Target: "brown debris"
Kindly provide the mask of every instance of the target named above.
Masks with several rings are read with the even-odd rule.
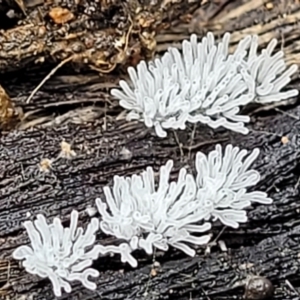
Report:
[[[46,158],[42,159],[39,165],[39,169],[41,172],[45,172],[45,173],[49,172],[52,166],[52,160],[48,159],[49,158]]]
[[[265,4],[266,8],[269,10],[273,9],[274,6],[272,2],[269,2]]]
[[[76,156],[76,152],[71,148],[71,144],[67,143],[66,141],[62,141],[61,144],[61,151],[59,155],[59,157],[70,159]]]
[[[53,21],[57,24],[63,24],[68,22],[74,19],[74,14],[67,9],[59,7],[56,7],[50,10],[49,15]]]
[[[12,101],[5,91],[1,85],[0,86],[0,128],[2,128],[10,124],[11,121],[17,116],[19,116],[20,112],[17,112]]]
[[[286,136],[282,136],[281,141],[283,145],[284,143],[284,145],[288,143],[289,142],[289,138]]]
[[[200,2],[186,6],[185,1],[139,1],[135,0],[127,1],[101,1],[87,0],[75,1],[61,0],[59,6],[53,1],[36,2],[36,4],[26,8],[27,15],[18,21],[18,25],[7,30],[0,30],[0,73],[15,71],[38,64],[48,63],[57,64],[68,57],[74,55],[71,65],[77,70],[91,69],[101,73],[109,73],[119,66],[127,68],[131,62],[140,59],[152,58],[156,49],[155,37],[157,33],[168,26],[170,19],[175,19],[186,14],[191,14],[200,4]]]

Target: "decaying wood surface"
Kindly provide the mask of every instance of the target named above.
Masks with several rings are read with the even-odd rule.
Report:
[[[96,1],[92,0],[29,1],[23,5],[24,16],[13,28],[0,31],[0,73],[19,70],[25,67],[46,62],[60,62],[69,58],[77,68],[89,67],[101,73],[109,73],[120,65],[129,65],[136,64],[139,59],[152,57],[156,46],[155,36],[156,32],[167,26],[168,20],[176,19],[195,10],[199,6],[201,1],[197,1],[193,4],[189,4],[185,1],[145,1],[131,0],[127,1],[111,0]]]
[[[153,49],[158,55],[162,53],[171,45],[179,47],[182,40],[188,38],[191,32],[197,32],[200,37],[209,30],[213,31],[217,36],[221,36],[227,31],[232,32],[232,48],[245,34],[259,34],[259,44],[264,47],[272,38],[277,38],[279,42],[278,47],[284,50],[286,58],[288,64],[298,63],[300,59],[299,55],[300,51],[299,37],[300,27],[299,23],[300,15],[300,5],[298,0],[277,0],[264,3],[256,0],[246,1],[237,1],[219,0],[217,1],[203,1],[203,5],[198,9],[197,3],[186,7],[183,6],[184,1],[164,1],[165,5],[174,5],[172,10],[175,17],[179,6],[184,16],[179,19],[172,16],[164,19],[161,26],[157,25],[157,31],[151,31],[148,27],[143,29],[156,33],[152,39],[156,45]],[[58,70],[58,75],[52,77],[29,99],[32,92],[49,73],[53,67],[53,63],[48,66],[50,59],[41,64],[29,64],[31,69],[26,71],[26,79],[14,72],[0,77],[1,84],[11,99],[11,105],[7,106],[7,102],[0,100],[0,115],[11,115],[11,107],[15,108],[14,116],[18,116],[17,121],[21,130],[33,126],[43,124],[47,126],[69,122],[82,122],[81,115],[86,120],[93,120],[103,115],[103,109],[98,108],[107,105],[114,108],[117,104],[108,105],[109,89],[116,86],[120,78],[126,77],[125,73],[120,73],[120,67],[109,74],[80,72],[72,74],[66,69]],[[8,50],[4,55],[11,55],[12,63],[7,64],[13,68],[15,63],[22,65],[21,60]],[[57,56],[54,60],[59,63],[68,55],[66,51],[67,47],[61,47],[64,55],[59,59],[61,52],[52,52]],[[143,56],[138,55],[134,60],[125,60],[124,66],[136,64]],[[131,35],[130,45],[136,45],[135,35]],[[78,41],[78,37],[73,36],[72,43]],[[8,58],[4,56],[3,63],[9,62]],[[35,58],[37,61],[38,56],[30,55],[31,59]],[[118,50],[114,49],[113,55],[117,55]],[[110,65],[109,60],[105,59],[105,63]],[[82,104],[89,107],[81,109]],[[11,31],[5,30],[5,34]],[[97,54],[96,58],[102,57]],[[76,68],[76,64],[71,65]],[[114,101],[110,99],[110,103]]]
[[[111,184],[114,175],[128,175],[142,170],[148,165],[153,165],[156,169],[170,158],[174,159],[176,167],[173,176],[180,167],[188,164],[194,172],[193,162],[196,151],[208,152],[217,143],[238,145],[250,150],[256,147],[261,148],[261,154],[254,166],[262,175],[262,179],[256,188],[267,191],[274,200],[274,204],[266,206],[254,206],[249,212],[249,222],[241,226],[240,230],[226,230],[221,239],[225,241],[229,251],[223,255],[218,247],[213,247],[208,258],[201,249],[196,258],[188,259],[175,251],[163,254],[158,254],[156,259],[161,262],[161,268],[154,278],[149,277],[152,258],[138,252],[140,264],[138,270],[132,270],[129,266],[120,264],[117,258],[101,258],[94,264],[103,271],[98,281],[98,288],[96,292],[84,291],[81,287],[76,285],[72,294],[73,299],[122,299],[188,299],[190,294],[198,299],[220,299],[234,295],[239,299],[243,294],[243,282],[249,274],[258,274],[268,276],[276,286],[276,299],[282,299],[283,293],[287,299],[295,299],[285,280],[293,283],[300,279],[299,241],[300,231],[298,224],[300,204],[299,192],[300,130],[300,106],[296,107],[274,116],[255,117],[251,126],[251,133],[246,137],[224,131],[214,133],[206,128],[199,128],[192,143],[189,139],[192,130],[179,134],[179,138],[186,145],[183,149],[185,155],[181,158],[178,146],[172,135],[166,140],[157,139],[151,131],[145,130],[142,124],[130,123],[108,119],[88,126],[84,125],[61,126],[56,128],[36,129],[25,131],[13,131],[2,136],[0,142],[0,162],[2,170],[0,174],[0,202],[1,206],[0,219],[0,255],[4,265],[7,261],[7,266],[0,275],[4,295],[16,300],[25,295],[27,299],[53,299],[50,282],[28,275],[11,257],[12,250],[28,241],[22,225],[23,221],[34,218],[37,213],[44,213],[49,219],[57,215],[67,222],[71,211],[74,207],[81,212],[81,219],[85,225],[88,219],[85,207],[94,206],[95,197],[103,196],[102,189],[104,185]],[[76,155],[69,159],[61,157],[61,141],[69,142]],[[41,162],[46,159],[53,161],[49,169],[43,168]],[[215,237],[222,228],[216,223],[214,230]],[[107,238],[101,235],[98,241],[107,244]],[[61,299],[71,299],[65,296]],[[148,297],[142,296],[147,292]]]
[[[111,183],[114,175],[131,175],[151,166],[157,169],[171,157],[175,162],[174,179],[179,167],[190,165],[190,172],[195,172],[193,163],[196,151],[209,152],[218,143],[225,145],[230,143],[250,150],[257,147],[262,151],[254,166],[263,176],[256,188],[268,192],[275,202],[267,206],[255,205],[249,209],[249,222],[236,230],[226,228],[221,238],[229,250],[223,253],[218,246],[213,246],[209,254],[205,254],[203,248],[199,248],[196,257],[188,258],[175,249],[155,255],[161,266],[152,273],[152,258],[141,252],[135,253],[140,267],[134,269],[120,263],[119,256],[101,258],[93,265],[101,272],[95,293],[74,284],[72,293],[60,299],[189,299],[218,300],[243,299],[246,279],[251,275],[261,275],[269,278],[275,287],[274,299],[287,300],[300,299],[300,229],[299,224],[300,202],[300,107],[296,98],[292,105],[267,110],[248,110],[251,115],[250,135],[244,136],[223,130],[214,131],[204,126],[178,133],[184,157],[172,132],[167,139],[159,139],[141,123],[126,123],[122,110],[109,94],[110,89],[117,86],[119,79],[127,77],[121,68],[110,69],[126,47],[137,50],[116,63],[120,66],[134,65],[142,58],[150,58],[154,53],[161,54],[171,45],[180,47],[180,42],[194,32],[201,36],[210,30],[220,37],[226,30],[232,33],[232,46],[248,33],[259,34],[262,47],[274,36],[286,54],[287,62],[299,64],[300,4],[298,0],[250,1],[243,0],[185,1],[121,1],[100,1],[103,9],[84,12],[87,7],[94,7],[95,1],[82,0],[80,6],[74,6],[75,1],[62,1],[70,13],[61,14],[60,18],[71,18],[70,12],[77,16],[64,24],[57,24],[50,18],[57,18],[58,11],[53,12],[54,4],[37,0],[11,1],[0,2],[0,19],[12,8],[19,23],[9,29],[5,28],[0,33],[0,82],[0,125],[5,126],[0,135],[0,299],[54,299],[50,282],[26,273],[22,266],[12,259],[11,253],[18,246],[29,242],[22,224],[25,220],[32,219],[41,212],[51,219],[58,215],[67,225],[72,208],[79,210],[81,223],[86,226],[89,218],[85,209],[94,205],[95,198],[103,196],[102,187]],[[54,66],[74,54],[72,64],[61,68],[37,91],[29,102],[27,98]],[[63,141],[70,144],[74,155],[62,152],[61,145]],[[96,240],[104,244],[118,242],[101,234]],[[217,223],[213,227],[213,234],[216,238],[224,227]],[[296,77],[291,86],[300,89],[300,82]],[[85,71],[84,63],[98,72]],[[26,73],[11,72],[26,68]],[[67,26],[76,23],[72,30]],[[90,49],[85,43],[92,42]],[[16,49],[21,45],[21,53]]]

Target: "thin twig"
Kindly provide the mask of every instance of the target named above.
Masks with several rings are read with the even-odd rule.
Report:
[[[218,142],[224,142],[228,140],[228,138],[220,138],[216,139],[207,141],[200,142],[197,144],[192,145],[188,146],[182,146],[183,149],[188,149],[189,151],[200,148],[200,147],[209,145],[214,144]]]
[[[189,152],[188,150],[188,158],[192,157],[191,156],[191,152],[193,144],[194,139],[197,126],[197,124],[194,124],[193,130],[191,135],[190,144],[188,148]]]
[[[274,103],[268,104],[261,106],[260,106],[248,114],[252,115],[256,115],[256,114],[262,111],[266,111],[275,110],[279,108],[277,107],[282,107],[295,104],[295,101],[296,103],[297,99],[291,99],[293,100],[287,99],[289,100],[282,100]]]
[[[209,242],[205,250],[206,255],[209,254],[210,254],[211,248],[216,245],[217,245],[217,242],[218,240],[224,232],[227,227],[228,226],[224,226],[220,232],[219,232],[217,236],[213,241]]]
[[[285,282],[288,287],[298,296],[299,296],[299,293],[298,292],[290,282],[290,281],[286,279]]]
[[[173,130],[174,136],[177,143],[178,144],[181,156],[182,157],[184,157],[183,146],[180,142],[177,134],[176,131]]]
[[[300,177],[299,177],[296,184],[295,185],[294,190],[296,191],[298,188],[300,184]]]
[[[211,300],[211,299],[208,295],[206,291],[204,290],[205,289],[201,287],[202,292],[205,296],[207,299],[207,300]]]
[[[148,294],[149,285],[151,280],[151,272],[155,262],[156,256],[156,248],[154,248],[152,260],[152,266],[150,271],[149,278],[146,285],[146,289],[144,293],[144,296],[147,296]]]
[[[262,130],[258,130],[250,129],[251,132],[256,133],[261,133],[274,136],[281,138],[282,138],[282,136],[278,134],[271,132]]]
[[[298,119],[300,118],[295,115],[282,110],[278,108],[275,108],[275,110],[279,112],[292,118],[296,120],[300,120]]]
[[[27,105],[40,88],[44,85],[47,80],[49,80],[52,75],[60,68],[65,64],[72,60],[74,57],[73,55],[69,57],[60,62],[55,68],[51,70],[51,71],[40,83],[31,93],[27,99],[26,101]]]

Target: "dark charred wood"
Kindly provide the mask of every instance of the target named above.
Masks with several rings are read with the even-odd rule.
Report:
[[[85,0],[81,1],[0,0],[0,62],[1,84],[4,89],[0,101],[0,121],[17,113],[16,108],[20,109],[19,119],[13,131],[0,130],[0,299],[26,299],[49,300],[54,298],[50,282],[26,273],[22,265],[13,260],[11,254],[16,247],[29,242],[22,222],[33,219],[41,212],[50,220],[57,215],[68,225],[71,210],[75,209],[80,212],[80,222],[84,228],[89,220],[86,208],[94,205],[95,198],[103,196],[103,186],[112,184],[113,176],[137,173],[152,165],[156,170],[170,158],[176,162],[172,176],[175,180],[179,167],[189,166],[189,171],[194,172],[194,159],[197,151],[210,152],[218,142],[224,145],[229,143],[250,150],[257,147],[262,151],[254,166],[261,174],[261,181],[254,189],[266,191],[275,202],[271,205],[254,205],[248,209],[249,221],[236,230],[226,228],[220,237],[229,250],[222,252],[218,245],[213,245],[209,255],[201,248],[197,249],[197,257],[189,258],[172,248],[168,253],[156,252],[156,259],[161,266],[153,273],[152,258],[141,252],[134,253],[139,263],[137,270],[122,264],[117,256],[100,258],[93,265],[101,274],[97,282],[98,289],[92,293],[74,282],[72,294],[65,294],[60,299],[137,299],[224,300],[245,299],[245,290],[250,277],[259,275],[270,280],[275,288],[273,300],[300,300],[300,229],[299,225],[300,201],[300,101],[289,106],[257,111],[250,109],[246,112],[251,114],[250,135],[244,136],[221,129],[215,130],[199,125],[191,141],[193,128],[177,132],[184,153],[181,157],[179,146],[171,131],[166,139],[157,138],[152,129],[146,129],[143,123],[125,122],[119,104],[109,96],[109,91],[125,76],[122,66],[134,65],[141,59],[150,57],[156,52],[160,54],[171,45],[177,46],[194,31],[201,36],[211,29],[217,37],[227,31],[232,32],[232,47],[246,34],[254,33],[260,35],[260,45],[264,46],[275,36],[279,41],[279,45],[285,52],[288,64],[299,62],[299,28],[300,8],[298,0],[252,1],[229,1],[225,0],[203,1],[131,1],[101,0],[101,5],[95,6],[96,1]],[[29,102],[28,96],[56,64],[72,55],[71,68],[63,67],[41,87]],[[63,24],[56,24],[48,13],[57,6],[67,10],[76,17]],[[68,142],[77,155],[69,159],[60,157],[62,140]],[[97,237],[97,242],[105,244],[120,242],[101,233]],[[212,235],[216,238],[224,227],[219,223],[213,223]],[[7,13],[11,8],[15,13],[12,23],[4,24]],[[40,162],[45,159],[52,160],[51,168],[43,169]],[[98,70],[94,73],[79,72],[87,67]],[[123,39],[128,34],[129,39],[127,49]],[[299,89],[299,80],[290,84]],[[17,71],[28,68],[25,74]]]
[[[94,206],[95,197],[103,196],[102,189],[104,185],[111,184],[114,175],[128,175],[139,172],[149,165],[156,169],[170,158],[175,161],[174,178],[179,167],[189,164],[191,173],[194,171],[193,161],[196,151],[208,152],[218,143],[226,144],[231,143],[250,150],[257,147],[262,151],[254,167],[261,172],[262,178],[256,189],[267,191],[274,200],[272,205],[265,206],[257,205],[249,209],[249,222],[243,225],[237,230],[226,230],[221,237],[228,247],[228,252],[223,255],[218,247],[212,247],[211,257],[206,257],[201,250],[196,258],[184,258],[182,254],[172,250],[164,254],[159,253],[157,258],[161,263],[162,269],[155,278],[149,278],[152,258],[142,253],[137,253],[140,265],[138,270],[132,270],[127,266],[119,263],[117,258],[102,258],[94,264],[102,273],[98,283],[97,293],[88,292],[76,285],[71,295],[63,299],[108,299],[189,299],[190,295],[203,299],[242,299],[244,280],[251,272],[267,276],[275,285],[276,299],[297,299],[287,294],[289,289],[284,280],[295,283],[300,279],[299,266],[299,231],[298,224],[300,204],[299,192],[300,132],[300,107],[296,106],[281,112],[253,117],[250,135],[243,136],[222,130],[215,132],[205,127],[199,128],[192,143],[193,149],[189,150],[191,131],[179,132],[179,138],[183,142],[185,155],[181,158],[178,146],[171,132],[167,140],[156,138],[151,130],[146,130],[143,124],[115,120],[109,116],[91,124],[83,125],[70,125],[39,129],[2,133],[0,141],[0,221],[0,256],[3,263],[8,262],[0,279],[5,287],[5,295],[17,299],[23,295],[30,299],[53,299],[50,283],[46,280],[34,279],[12,260],[11,253],[17,246],[29,242],[21,223],[27,219],[33,219],[36,214],[43,213],[50,219],[55,216],[61,217],[63,221],[68,222],[70,211],[75,208],[80,211],[83,224],[87,222],[86,206]],[[57,159],[61,151],[60,144],[63,139],[70,144],[77,155],[71,159]],[[46,158],[53,160],[52,169],[44,173],[39,167],[41,160]],[[100,243],[114,242],[114,240],[100,234],[99,239]],[[212,232],[216,236],[223,227],[216,223]],[[253,265],[253,269],[239,270],[240,266],[246,264]],[[288,143],[283,143],[282,137],[287,138]],[[125,147],[128,151],[126,155],[122,154]],[[124,269],[124,273],[120,273],[120,269]],[[143,296],[146,291],[148,296]]]
[[[162,260],[160,269],[154,277],[150,277],[151,265],[143,265],[137,270],[130,270],[116,271],[103,260],[98,262],[101,269],[101,276],[97,282],[98,286],[97,292],[87,292],[76,286],[71,297],[66,295],[59,299],[100,299],[139,299],[198,299],[202,300],[213,299],[243,299],[244,291],[247,280],[258,274],[270,280],[275,287],[274,299],[298,299],[297,290],[292,286],[300,280],[299,264],[300,236],[300,227],[296,226],[286,234],[281,234],[273,238],[267,238],[254,247],[247,247],[234,250],[229,253],[214,253],[209,256],[202,255],[192,258],[185,258],[169,260]],[[25,279],[18,281],[14,287],[18,294],[35,299],[53,299],[51,286]],[[39,292],[37,294],[32,292],[34,290]]]

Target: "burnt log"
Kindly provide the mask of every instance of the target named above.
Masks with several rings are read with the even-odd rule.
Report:
[[[16,106],[22,110],[13,131],[0,131],[0,299],[54,299],[50,282],[27,273],[21,265],[12,259],[12,252],[19,246],[29,242],[22,222],[33,219],[40,212],[50,220],[57,215],[68,225],[71,210],[75,209],[80,212],[80,221],[85,228],[90,218],[86,209],[94,206],[95,198],[103,196],[103,186],[112,184],[113,175],[129,175],[139,172],[152,165],[156,170],[171,157],[175,163],[173,179],[181,166],[188,166],[193,173],[196,151],[210,152],[218,142],[224,145],[229,143],[250,150],[258,147],[261,152],[254,166],[261,174],[261,180],[255,189],[266,191],[275,202],[269,206],[255,205],[248,210],[249,221],[236,230],[226,228],[220,237],[227,247],[225,252],[217,245],[212,245],[209,253],[198,247],[196,257],[190,258],[173,249],[165,253],[157,252],[155,258],[158,264],[153,265],[153,258],[142,252],[134,253],[139,263],[137,270],[121,263],[118,256],[99,258],[93,265],[101,274],[97,281],[97,291],[88,291],[75,282],[71,294],[64,294],[60,299],[204,299],[245,299],[245,289],[250,276],[262,276],[269,279],[275,287],[274,299],[290,300],[300,299],[299,241],[300,183],[300,106],[296,101],[282,108],[271,107],[248,111],[251,116],[250,135],[244,136],[221,129],[214,130],[201,126],[177,132],[179,140],[170,132],[167,139],[158,139],[152,130],[139,123],[125,121],[120,107],[108,94],[109,89],[116,86],[121,77],[119,73],[105,74],[120,66],[135,65],[140,59],[152,57],[154,51],[160,54],[171,45],[180,47],[181,40],[188,38],[191,32],[196,32],[201,36],[209,30],[220,36],[226,31],[232,32],[233,47],[245,34],[259,33],[261,46],[265,45],[275,36],[286,54],[288,64],[299,61],[299,24],[300,10],[298,1],[226,1],[100,1],[101,5],[87,11],[97,1],[61,1],[59,5],[51,1],[28,0],[24,1],[3,1],[0,11],[6,14],[11,7],[17,11],[18,24],[0,32],[0,70],[1,75],[0,123],[14,116]],[[31,101],[27,101],[30,94],[56,63],[60,63],[72,56],[72,66],[81,70],[87,66],[103,74],[72,73],[68,68],[62,68],[40,88]],[[97,241],[104,244],[120,242],[99,232]],[[212,233],[215,238],[224,229],[220,223],[214,223]],[[62,141],[70,144],[71,152],[67,153],[62,148]],[[23,74],[6,72],[19,70],[28,67],[32,69]],[[128,35],[129,56],[123,56]],[[60,24],[60,18],[71,19]],[[299,81],[291,84],[299,89]],[[52,10],[58,6],[64,11]]]
[[[132,0],[128,1],[110,0],[93,1],[89,0],[35,1],[16,1],[23,9],[23,17],[11,28],[0,30],[0,73],[6,73],[12,71],[17,71],[26,67],[31,67],[36,64],[42,66],[46,63],[55,64],[71,62],[76,70],[91,68],[101,73],[109,73],[119,66],[136,64],[142,58],[148,58],[153,56],[156,47],[155,34],[167,26],[169,21],[194,12],[200,5],[202,1],[197,1],[193,4],[186,1],[146,1]]]
[[[275,286],[275,299],[298,299],[295,294],[299,288],[299,229],[298,225],[300,202],[299,196],[300,126],[300,107],[296,105],[283,111],[253,116],[249,135],[244,136],[223,130],[213,131],[205,127],[198,128],[192,141],[191,136],[192,129],[178,133],[184,155],[182,156],[177,142],[171,132],[167,139],[158,139],[151,129],[146,130],[144,124],[119,120],[109,116],[104,117],[97,122],[78,125],[72,124],[49,128],[20,131],[2,132],[0,140],[0,205],[0,256],[3,268],[0,279],[3,294],[10,299],[53,299],[51,284],[47,281],[28,274],[11,256],[12,251],[17,247],[28,242],[28,238],[22,224],[25,220],[32,219],[40,212],[50,219],[58,215],[64,222],[68,222],[71,209],[78,209],[84,227],[89,219],[86,208],[94,205],[95,198],[103,195],[102,189],[104,185],[111,184],[114,175],[128,175],[139,172],[148,166],[152,166],[156,169],[171,157],[175,162],[174,179],[180,166],[190,165],[190,172],[194,171],[193,160],[197,151],[209,152],[217,143],[226,144],[231,143],[250,150],[258,147],[262,151],[254,166],[261,174],[262,178],[256,189],[267,191],[274,200],[274,204],[266,206],[256,205],[249,209],[249,222],[243,225],[237,230],[225,230],[221,237],[229,250],[224,254],[217,246],[212,247],[209,257],[199,248],[196,258],[187,258],[177,251],[171,250],[167,253],[158,253],[156,259],[161,265],[155,276],[149,275],[152,267],[152,258],[142,253],[137,253],[139,268],[135,270],[119,262],[119,257],[100,258],[94,265],[102,274],[97,281],[98,288],[95,292],[87,291],[75,284],[71,295],[64,295],[62,299],[151,299],[188,299],[192,296],[198,299],[242,299],[244,291],[245,281],[250,274],[267,276]],[[61,141],[69,142],[76,156],[61,157]],[[117,243],[117,241],[100,233],[98,239],[102,243]],[[215,237],[222,229],[221,224],[215,223],[212,231]],[[52,161],[51,168],[47,169],[41,162],[46,159]]]

